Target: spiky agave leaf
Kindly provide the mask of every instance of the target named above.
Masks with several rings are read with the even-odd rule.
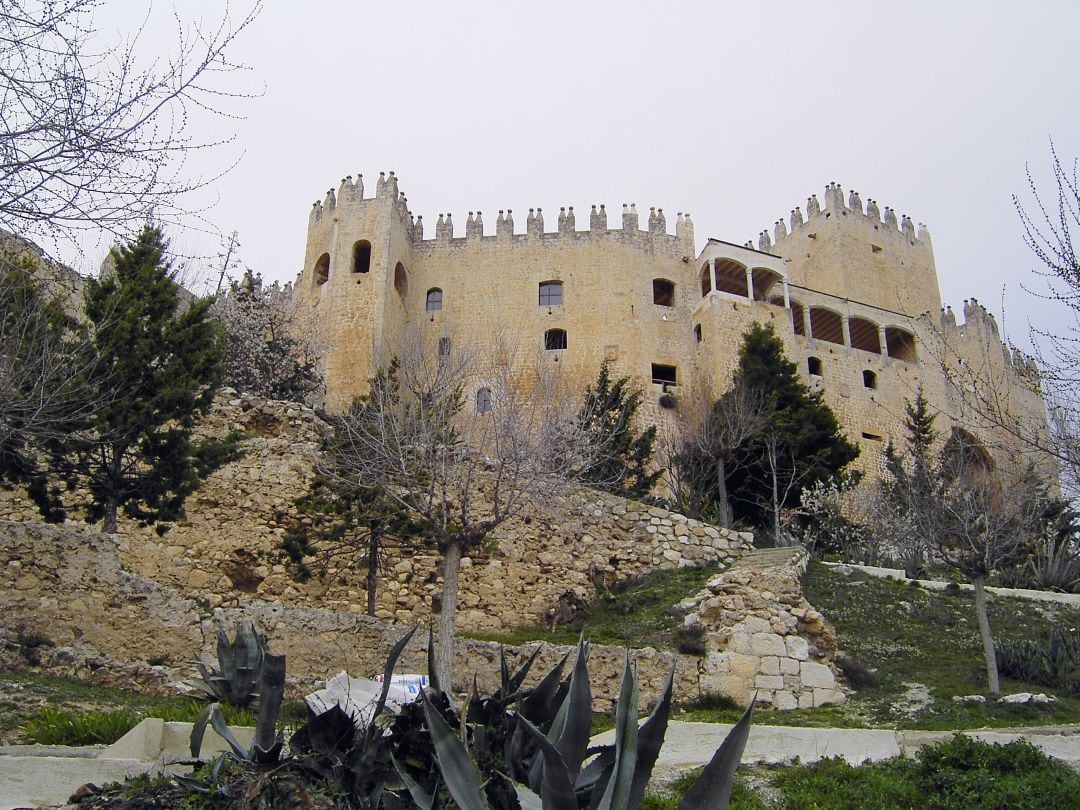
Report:
[[[639,728],[637,742],[637,760],[634,770],[633,782],[628,801],[628,807],[638,807],[643,798],[645,790],[666,735],[672,702],[674,670],[674,664],[670,670],[659,699],[651,715]]]
[[[687,792],[678,806],[678,810],[727,810],[735,774],[748,738],[750,729],[755,697],[740,720],[732,729],[698,778]]]
[[[614,764],[598,806],[598,810],[622,810],[631,806],[629,801],[634,781],[637,758],[638,736],[638,690],[637,679],[627,650],[624,660],[624,669],[620,693],[616,707],[615,748]]]
[[[451,730],[441,715],[431,703],[425,691],[421,689],[421,697],[423,712],[429,729],[441,775],[454,801],[461,810],[488,810],[488,805],[484,796],[481,776],[462,742]]]

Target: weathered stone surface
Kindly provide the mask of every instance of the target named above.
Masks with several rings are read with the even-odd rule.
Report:
[[[800,669],[800,674],[802,681],[805,686],[831,689],[835,689],[836,685],[835,677],[829,667],[824,665],[812,662],[802,662]]]

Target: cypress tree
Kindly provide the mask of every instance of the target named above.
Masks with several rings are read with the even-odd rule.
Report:
[[[116,532],[118,510],[142,521],[175,519],[187,495],[198,485],[197,450],[190,437],[199,417],[207,412],[218,384],[220,370],[219,327],[207,316],[211,299],[197,299],[181,306],[181,290],[172,277],[171,264],[166,257],[167,244],[158,228],[148,227],[131,244],[114,249],[115,273],[87,283],[84,304],[95,360],[85,382],[96,404],[89,433],[72,441],[72,473],[86,482],[92,498],[88,510],[90,520],[102,519],[105,532]]]
[[[648,469],[653,454],[656,438],[656,429],[654,425],[639,433],[634,429],[634,419],[641,405],[642,391],[630,388],[630,377],[611,379],[609,363],[605,361],[601,367],[595,384],[586,390],[580,418],[599,450],[596,458],[583,473],[583,480],[627,498],[640,499],[648,496],[662,471]]]
[[[779,508],[798,506],[803,489],[837,474],[858,455],[858,448],[843,436],[835,415],[823,400],[820,392],[813,392],[799,379],[796,365],[785,357],[782,343],[772,327],[755,324],[742,336],[735,385],[745,385],[749,390],[759,392],[768,414],[765,427],[743,445],[739,461],[728,483],[736,516],[762,525],[771,511],[773,527],[779,530],[777,523]]]

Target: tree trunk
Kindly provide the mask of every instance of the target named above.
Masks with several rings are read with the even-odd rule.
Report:
[[[975,596],[975,604],[979,629],[982,641],[988,677],[989,689],[990,694],[995,695],[1000,694],[1000,687],[996,656],[988,615],[984,578],[980,576],[972,578]]]
[[[447,546],[444,555],[444,584],[441,597],[441,611],[438,622],[438,640],[436,654],[436,668],[440,684],[443,690],[449,693],[452,689],[453,666],[456,608],[458,599],[459,571],[462,549],[460,542],[454,541]]]
[[[118,512],[118,504],[116,498],[109,498],[105,505],[103,527],[103,531],[108,534],[116,534],[118,530],[118,524],[117,520]]]
[[[367,601],[367,614],[372,617],[376,616],[377,599],[379,554],[381,541],[381,530],[372,528],[369,533],[369,559],[366,579]]]
[[[779,547],[781,544],[781,532],[780,509],[781,507],[779,495],[778,480],[778,474],[774,463],[771,477],[772,481],[772,501],[774,540],[774,546]]]
[[[726,483],[726,465],[723,458],[718,458],[716,464],[716,483],[718,495],[717,499],[719,524],[724,528],[731,528],[734,521],[732,509],[730,505]]]

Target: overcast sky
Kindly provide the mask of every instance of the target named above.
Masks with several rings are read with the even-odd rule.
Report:
[[[678,211],[692,212],[699,249],[709,236],[742,244],[833,181],[927,224],[932,234],[943,300],[957,308],[972,295],[1000,316],[1004,295],[1007,333],[1023,346],[1029,317],[1045,321],[1055,315],[1020,289],[1035,265],[1024,245],[1011,195],[1026,193],[1025,163],[1041,181],[1047,179],[1051,136],[1063,158],[1080,155],[1080,85],[1075,68],[1080,6],[1077,2],[686,2],[403,3],[337,2],[288,3],[271,0],[231,53],[251,69],[236,87],[265,91],[262,97],[228,107],[245,118],[228,122],[241,163],[213,187],[218,203],[207,215],[223,232],[239,231],[242,262],[271,279],[292,280],[301,268],[309,206],[346,175],[362,173],[372,193],[379,171],[395,170],[414,214],[422,214],[430,237],[439,212],[452,212],[461,236],[468,210],[482,210],[491,233],[498,209],[512,208],[520,232],[529,207],[541,206],[553,231],[559,206],[574,205],[582,228],[591,204],[604,202],[616,218],[623,201],[664,208],[671,229]],[[97,19],[103,32],[131,29],[146,12],[139,0],[107,0]],[[157,0],[140,47],[159,54],[170,50],[169,5]],[[175,9],[184,20],[215,19],[221,3],[176,0]],[[173,241],[185,251],[213,253],[215,244],[177,232]],[[100,249],[81,260],[85,266],[101,259]]]

